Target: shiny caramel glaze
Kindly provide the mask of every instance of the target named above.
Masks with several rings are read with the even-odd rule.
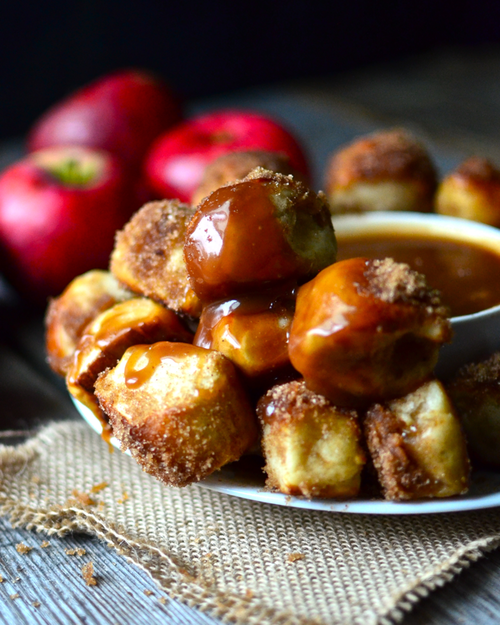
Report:
[[[194,341],[195,345],[221,352],[235,364],[253,387],[264,389],[269,388],[278,382],[288,380],[299,376],[291,365],[288,353],[288,340],[295,307],[296,290],[292,286],[258,294],[246,295],[228,300],[217,301],[204,307]]]
[[[325,175],[325,188],[333,213],[360,212],[375,210],[395,210],[429,212],[433,210],[434,195],[437,187],[437,172],[428,152],[422,144],[406,131],[397,129],[375,133],[358,139],[334,153],[329,162]]]
[[[287,154],[258,150],[230,152],[222,155],[207,165],[199,187],[192,196],[192,204],[197,205],[212,192],[226,184],[242,179],[258,166],[268,170],[286,175],[293,175],[294,179],[299,180],[307,184],[307,180],[291,166]]]
[[[471,363],[461,368],[447,386],[447,390],[460,416],[466,436],[471,457],[474,462],[474,466],[481,465],[496,469],[500,467],[500,351],[485,360],[477,363]]]
[[[102,418],[94,396],[94,384],[98,374],[107,368],[115,366],[127,348],[135,344],[152,343],[163,340],[188,342],[192,340],[192,335],[183,325],[174,312],[147,298],[134,298],[118,304],[98,315],[85,329],[76,349],[72,364],[66,377],[67,388],[72,395],[92,410],[97,417]]]
[[[258,437],[257,420],[233,364],[220,353],[188,344],[160,342],[152,345],[137,345],[128,349],[115,368],[101,374],[95,384],[96,394],[112,425],[114,435],[148,473],[170,486],[183,486],[202,479],[225,464],[236,460],[255,443]]]
[[[50,366],[56,373],[65,376],[71,364],[77,343],[81,336],[86,325],[101,312],[109,308],[118,302],[131,298],[133,294],[119,285],[118,281],[109,272],[101,270],[92,270],[75,278],[66,288],[60,296],[50,301],[45,317],[46,335],[45,333],[47,360]]]
[[[289,351],[292,364],[304,377],[308,388],[324,395],[336,405],[351,407],[365,406],[374,401],[403,395],[417,387],[432,371],[436,363],[440,346],[451,339],[451,327],[446,308],[440,305],[439,296],[427,287],[423,276],[390,259],[382,261],[357,258],[335,263],[299,289],[295,314],[289,341]]]
[[[362,469],[365,463],[365,455],[362,448],[358,415],[355,411],[336,407],[324,397],[309,390],[303,381],[295,381],[273,387],[258,402],[257,411],[262,427],[262,448],[266,462],[267,486],[289,495],[302,495],[307,497],[340,498],[356,497],[359,493]]]
[[[364,419],[364,428],[368,447],[386,499],[395,500],[431,497],[446,497],[463,494],[468,490],[470,469],[465,440],[457,414],[442,384],[436,380],[431,380],[404,397],[384,403],[371,406]]]
[[[500,281],[491,279],[495,275],[500,275],[500,254],[478,244],[418,233],[412,234],[375,233],[370,235],[338,236],[338,259],[342,260],[361,256],[382,259],[388,257],[409,264],[411,268],[425,275],[430,286],[440,291],[442,300],[450,309],[452,317],[479,312],[500,303]]]
[[[446,176],[439,186],[436,198],[436,211],[441,214],[455,216],[488,224],[500,228],[500,171],[493,162],[475,155],[463,162],[457,169]]]
[[[317,195],[292,178],[257,168],[242,181],[218,189],[202,202],[187,229],[184,250],[191,286],[201,300],[209,302],[271,287],[292,279],[303,281],[335,261],[336,242],[327,204],[322,195]]]
[[[111,256],[110,269],[117,279],[135,293],[146,296],[165,305],[175,311],[193,317],[199,317],[201,310],[201,303],[190,287],[188,281],[183,249],[186,226],[194,213],[194,208],[174,200],[164,200],[145,204],[116,236],[115,246]]]

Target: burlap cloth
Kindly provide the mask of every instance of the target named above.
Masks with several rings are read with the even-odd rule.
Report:
[[[70,422],[51,425],[20,447],[0,447],[0,513],[9,515],[13,523],[53,535],[77,530],[96,535],[149,573],[159,586],[172,596],[223,621],[244,624],[290,624],[383,623],[401,619],[405,611],[434,588],[449,580],[471,561],[498,544],[500,536],[500,510],[418,516],[372,516],[302,510],[247,501],[194,486],[182,489],[165,487],[141,471],[132,459],[117,451],[110,453],[106,444],[82,422]]]

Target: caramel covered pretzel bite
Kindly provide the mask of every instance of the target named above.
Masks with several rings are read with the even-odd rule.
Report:
[[[311,191],[292,177],[257,168],[243,180],[217,189],[201,202],[187,229],[184,250],[191,287],[202,301],[209,302],[277,286],[286,281],[304,281],[334,261],[336,256],[336,242],[326,198]]]
[[[131,454],[144,470],[168,485],[183,486],[202,479],[225,464],[236,460],[257,441],[258,432],[256,416],[242,387],[233,364],[220,353],[195,346],[180,343],[161,342],[151,345],[141,345],[129,348],[116,367],[101,374],[94,387],[101,406],[109,417],[114,434],[124,449],[129,449]]]
[[[391,259],[379,260],[355,258],[333,264],[299,289],[295,314],[289,340],[289,351],[292,364],[304,377],[308,388],[324,395],[336,405],[350,407],[366,406],[374,401],[401,396],[413,390],[430,375],[437,361],[440,346],[451,339],[451,328],[447,309],[441,305],[438,294],[427,286],[424,276]]]
[[[101,414],[94,395],[94,384],[99,373],[116,364],[128,347],[138,344],[153,343],[164,340],[190,342],[193,336],[182,324],[174,312],[147,298],[133,298],[118,304],[98,315],[85,329],[78,343],[73,360],[66,377],[66,384],[71,395],[88,407],[101,419]]]
[[[46,348],[48,363],[55,372],[64,376],[71,364],[78,340],[87,324],[100,313],[121,301],[133,297],[133,293],[122,287],[110,272],[99,270],[93,270],[75,278],[66,288],[60,296],[52,300],[49,304],[45,320],[46,328]]]

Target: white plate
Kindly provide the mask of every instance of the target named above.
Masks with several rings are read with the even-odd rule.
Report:
[[[309,499],[289,496],[264,490],[264,475],[260,468],[258,459],[254,457],[246,457],[238,462],[226,466],[201,482],[199,486],[234,496],[271,504],[306,509],[336,512],[368,514],[422,514],[451,512],[482,509],[500,506],[500,473],[486,472],[475,472],[472,483],[468,495],[443,499],[426,500],[407,502],[393,502],[376,499],[337,500]],[[90,410],[72,398],[77,410],[94,431],[100,434],[102,430],[102,425]],[[112,437],[110,443],[119,449],[120,445],[117,439]]]

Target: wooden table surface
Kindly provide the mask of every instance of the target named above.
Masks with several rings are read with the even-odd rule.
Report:
[[[383,126],[404,125],[417,131],[428,141],[442,171],[446,171],[471,152],[486,154],[500,161],[500,80],[500,51],[490,50],[472,54],[453,51],[379,68],[330,80],[272,87],[235,94],[194,105],[193,111],[219,106],[236,106],[261,109],[281,118],[297,132],[309,150],[316,176],[316,186],[320,187],[324,163],[330,151],[357,135]],[[10,527],[7,519],[0,519],[0,623],[61,624],[85,623],[91,625],[217,623],[210,618],[173,600],[159,601],[165,595],[158,590],[148,575],[92,537],[80,535],[51,539],[48,548],[39,548],[45,536]],[[0,442],[10,443],[20,440],[15,432],[26,434],[45,422],[56,419],[79,418],[65,393],[63,384],[49,370],[44,360],[42,316],[31,311],[0,285],[0,434]],[[500,622],[500,553],[499,549],[472,565],[454,580],[422,601],[404,619],[405,625],[472,623],[479,625]],[[67,555],[65,549],[82,548],[91,555],[100,584],[89,589],[83,582],[78,556]],[[13,143],[0,151],[0,168],[20,153],[19,144]],[[27,556],[19,554],[14,547],[19,541],[36,548]]]

